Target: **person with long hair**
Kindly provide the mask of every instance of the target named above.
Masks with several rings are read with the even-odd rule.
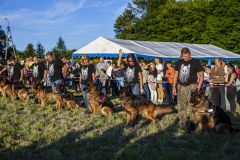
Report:
[[[132,94],[138,95],[140,90],[141,95],[142,94],[144,93],[143,85],[143,81],[142,72],[141,68],[137,62],[135,57],[134,54],[130,53],[131,54],[128,54],[126,63],[124,63],[124,68],[126,71],[126,75],[125,79],[126,81],[126,85],[130,85],[131,87]],[[121,48],[119,51],[119,57],[117,62],[117,66],[120,67],[121,67],[121,61],[123,53]]]
[[[150,63],[150,67],[148,77],[148,84],[151,95],[151,98],[152,102],[157,103],[157,90],[156,92],[157,85],[156,81],[158,73],[158,71],[157,71],[155,63]]]
[[[85,114],[90,114],[90,112],[88,108],[89,103],[90,103],[88,99],[87,98],[87,92],[83,91],[83,90],[86,86],[89,81],[95,81],[95,70],[93,64],[90,63],[90,61],[89,57],[85,54],[83,55],[82,56],[81,61],[80,72],[79,83],[82,90],[83,97],[84,99],[84,103],[86,110]]]
[[[164,71],[163,73],[164,68],[162,64],[162,58],[157,57],[156,59],[155,57],[156,68],[158,72],[157,79],[157,91],[158,101],[159,103],[163,103],[164,95],[165,97],[164,92],[163,85]]]
[[[237,77],[234,65],[230,64],[227,67],[227,73],[225,79],[225,83],[227,84],[226,88],[227,86],[227,98],[230,104],[231,113],[232,112],[236,112],[236,106],[235,99],[237,91],[236,85],[235,81]]]

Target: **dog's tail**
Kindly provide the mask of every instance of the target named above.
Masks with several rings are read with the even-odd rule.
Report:
[[[160,114],[170,113],[173,112],[173,109],[170,107],[163,108],[157,107],[156,106],[154,112],[155,116],[156,116]]]

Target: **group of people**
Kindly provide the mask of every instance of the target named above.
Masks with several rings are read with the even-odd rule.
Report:
[[[138,63],[133,53],[128,54],[126,58],[123,58],[123,52],[121,48],[119,51],[119,56],[116,64],[109,60],[105,62],[103,57],[100,57],[99,64],[98,62],[95,66],[86,54],[82,55],[81,62],[75,62],[73,65],[65,59],[60,59],[56,57],[50,52],[46,53],[47,61],[43,62],[40,61],[37,56],[33,56],[33,62],[31,67],[27,62],[25,68],[28,70],[32,70],[32,74],[31,78],[32,82],[45,82],[49,76],[50,84],[54,89],[54,84],[64,84],[69,88],[75,88],[78,92],[81,88],[87,115],[89,114],[87,92],[83,90],[89,81],[94,81],[101,91],[105,96],[110,91],[110,95],[119,95],[120,87],[129,86],[131,93],[136,95],[143,94],[155,103],[160,103],[173,104],[176,100],[178,104],[178,115],[181,129],[186,129],[188,123],[195,123],[195,119],[189,103],[191,92],[195,90],[199,91],[204,88],[206,88],[206,97],[210,93],[209,91],[213,84],[225,84],[218,86],[221,99],[220,107],[226,112],[226,101],[229,101],[229,108],[232,112],[236,112],[235,96],[237,92],[236,84],[238,75],[235,69],[234,65],[229,64],[226,70],[224,69],[225,65],[224,63],[220,58],[216,58],[214,67],[201,65],[199,61],[191,57],[191,51],[187,48],[182,48],[180,58],[173,67],[170,61],[168,61],[163,64],[162,59],[157,57],[154,62],[147,64],[146,61]],[[9,80],[14,83],[22,83],[24,72],[24,66],[19,63],[13,56],[7,61],[0,57],[0,76],[12,77]]]

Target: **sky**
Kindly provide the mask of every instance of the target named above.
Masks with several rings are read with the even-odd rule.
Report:
[[[8,20],[11,31],[13,41],[18,51],[24,51],[29,43],[32,43],[36,48],[36,44],[39,42],[43,45],[46,52],[50,50],[57,45],[58,38],[62,37],[68,50],[79,49],[101,36],[109,38],[114,38],[114,23],[118,16],[122,14],[128,3],[133,1],[131,0],[0,0],[0,25],[5,32],[7,31]]]

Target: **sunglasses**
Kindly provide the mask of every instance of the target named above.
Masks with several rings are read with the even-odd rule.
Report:
[[[134,61],[129,61],[128,59],[128,62],[132,62]]]

